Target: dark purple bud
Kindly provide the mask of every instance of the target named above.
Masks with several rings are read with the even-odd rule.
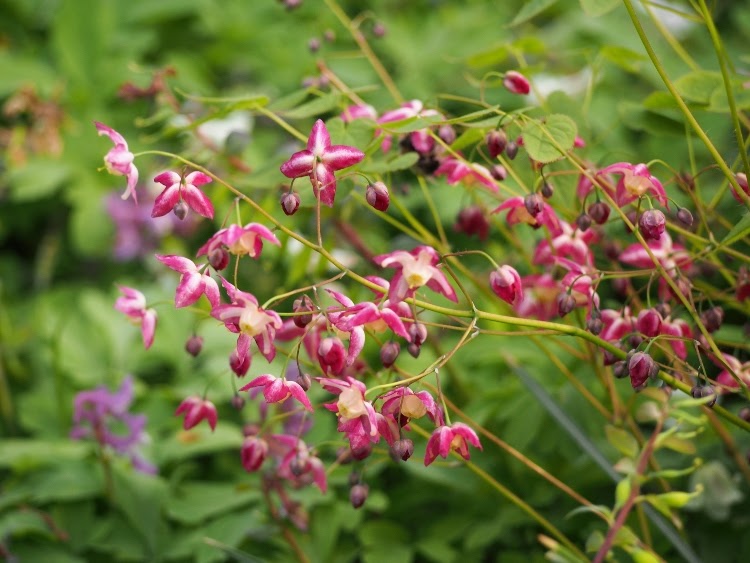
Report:
[[[543,197],[547,199],[551,198],[554,194],[554,186],[548,182],[544,182],[541,189],[541,193]]]
[[[214,270],[220,271],[227,267],[229,263],[230,258],[228,250],[223,246],[214,249],[209,253],[208,258],[209,263]]]
[[[592,221],[591,217],[585,213],[581,213],[576,220],[576,224],[580,231],[585,232],[591,227]]]
[[[367,499],[369,491],[369,487],[365,484],[356,484],[351,488],[350,493],[350,501],[353,507],[357,509],[363,506]]]
[[[740,418],[746,422],[750,422],[750,407],[743,407],[738,413],[739,418]]]
[[[658,240],[665,231],[666,223],[666,217],[662,211],[653,209],[648,209],[641,216],[638,224],[639,230],[645,239]]]
[[[525,196],[524,200],[524,204],[526,209],[531,216],[534,217],[540,213],[543,209],[544,205],[544,201],[541,195],[537,193],[532,193]]]
[[[294,215],[297,211],[300,205],[300,199],[299,195],[295,192],[288,192],[283,194],[280,201],[282,209],[285,214],[289,216]]]
[[[629,345],[633,348],[637,348],[643,341],[644,340],[642,336],[634,333],[629,336],[628,341]]]
[[[628,364],[626,361],[617,361],[612,364],[613,372],[614,377],[621,379],[626,377],[629,375]]]
[[[510,160],[514,160],[518,152],[519,147],[517,142],[513,141],[508,141],[506,145],[505,150],[506,155]]]
[[[421,349],[421,346],[413,343],[409,343],[407,346],[407,350],[412,357],[417,358],[419,357]]]
[[[386,368],[390,368],[395,362],[400,352],[400,343],[393,341],[389,341],[384,344],[381,348],[380,353],[380,357],[382,365]]]
[[[240,357],[237,353],[236,349],[232,351],[229,359],[230,367],[235,374],[239,377],[241,377],[245,375],[249,369],[251,362],[251,357],[249,353],[245,353]]]
[[[687,226],[692,226],[694,220],[692,213],[688,209],[684,208],[680,208],[677,212],[677,217],[680,222]]]
[[[713,407],[716,402],[716,393],[714,388],[710,385],[697,385],[691,388],[691,397],[698,399],[708,397],[713,397],[704,405],[708,407]]]
[[[242,397],[238,395],[234,395],[231,400],[231,404],[234,409],[238,410],[242,410],[245,404],[245,399]]]
[[[614,278],[612,281],[612,285],[615,292],[620,295],[627,295],[628,291],[630,287],[630,281],[626,278]]]
[[[636,327],[639,332],[647,337],[652,338],[658,335],[661,331],[663,319],[659,312],[655,309],[645,309],[640,312],[636,321]]]
[[[622,250],[621,246],[618,241],[605,239],[603,242],[602,247],[604,253],[607,258],[611,260],[618,260],[620,254]]]
[[[618,357],[613,353],[608,350],[603,350],[603,365],[608,366],[612,365],[618,361]],[[613,345],[618,348],[622,349],[621,343],[617,342],[613,343]]]
[[[369,184],[366,189],[366,200],[370,206],[379,211],[384,212],[388,209],[390,201],[389,192],[387,186],[382,182],[379,181],[372,184]]]
[[[661,315],[662,319],[669,317],[671,313],[671,306],[665,302],[661,302],[653,308]]]
[[[600,224],[604,224],[608,219],[611,210],[609,206],[606,202],[598,201],[591,204],[588,209],[588,214],[595,223]]]
[[[309,374],[305,373],[302,373],[297,377],[296,381],[304,391],[308,391],[311,386],[311,378]]]
[[[372,443],[369,441],[355,447],[350,445],[351,454],[353,458],[360,461],[365,459],[371,455],[372,451]]]
[[[628,362],[628,368],[632,386],[636,391],[644,387],[652,372],[656,364],[652,357],[648,353],[642,352],[634,352]]]
[[[488,133],[485,139],[490,157],[495,158],[505,151],[508,141],[507,136],[504,130],[493,130]]]
[[[320,49],[321,43],[319,39],[315,37],[314,37],[309,40],[308,44],[308,48],[312,54],[316,52]]]
[[[500,181],[504,181],[507,176],[507,171],[505,167],[499,164],[493,166],[490,170],[491,175],[495,180]]]
[[[191,356],[196,357],[200,354],[203,344],[203,337],[196,335],[192,335],[186,342],[185,349]]]
[[[604,327],[603,321],[597,317],[595,318],[593,317],[587,320],[587,328],[592,334],[596,335],[600,334]]]
[[[395,461],[401,460],[406,461],[414,454],[414,445],[412,440],[407,438],[408,439],[400,439],[395,441],[391,447],[391,454]]]
[[[418,346],[421,346],[427,338],[427,329],[425,325],[421,323],[416,322],[409,325],[408,332],[411,338],[412,338],[412,342]]]
[[[296,326],[300,328],[306,327],[313,319],[313,314],[316,310],[315,306],[311,299],[306,294],[301,297],[296,299],[293,304],[293,310],[295,314],[293,321]]]
[[[180,200],[174,205],[173,210],[174,215],[180,220],[184,220],[188,213],[188,206],[184,201]]]
[[[715,306],[702,312],[700,316],[701,321],[708,332],[713,333],[721,327],[724,319],[724,311],[722,307],[718,306]]]
[[[569,313],[575,308],[576,304],[575,298],[569,293],[565,292],[558,295],[557,301],[558,313],[560,317],[563,317]]]

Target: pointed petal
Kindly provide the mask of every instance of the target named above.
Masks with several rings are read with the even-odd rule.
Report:
[[[163,255],[155,254],[156,258],[171,269],[184,274],[187,273],[195,273],[199,270],[194,263],[187,258],[176,255]]]
[[[350,366],[354,363],[364,347],[365,339],[365,330],[361,327],[355,327],[350,333],[350,340],[346,364]]]
[[[311,174],[315,160],[315,158],[309,150],[304,150],[295,153],[285,162],[281,165],[280,170],[287,178],[296,178],[306,176]]]
[[[314,156],[321,157],[326,149],[331,145],[330,135],[323,121],[319,119],[314,124],[308,139],[307,148]]]
[[[155,309],[149,309],[145,311],[142,319],[141,328],[143,342],[146,349],[150,348],[153,343],[157,321],[157,315]]]
[[[220,294],[217,282],[208,274],[203,274],[203,280],[204,286],[203,290],[213,309],[214,308],[220,305]]]
[[[294,382],[287,382],[287,387],[293,397],[303,405],[305,409],[312,412],[313,408],[304,390],[298,383]]]
[[[212,219],[214,215],[214,208],[209,198],[205,194],[192,184],[186,184],[183,188],[182,194],[185,201],[189,206],[191,208],[199,214],[207,218]]]
[[[173,184],[163,190],[155,200],[151,215],[152,218],[160,217],[165,215],[172,211],[174,207],[179,201],[179,196],[180,192],[179,188],[179,184]]]
[[[332,208],[336,193],[336,179],[333,170],[320,161],[315,168],[314,174],[310,176],[315,194],[323,204]]]
[[[175,184],[179,187],[181,179],[180,175],[172,171],[166,171],[161,173],[154,178],[154,182],[160,183],[161,184],[168,188]]]
[[[204,284],[202,275],[198,273],[184,273],[176,289],[175,300],[175,307],[180,308],[191,305],[197,301],[203,293]]]
[[[365,155],[362,151],[354,147],[343,145],[335,145],[327,148],[321,158],[323,162],[335,171],[352,166],[362,161]]]
[[[185,177],[185,184],[191,184],[197,187],[208,183],[212,182],[212,178],[206,174],[202,172],[198,171],[194,171],[189,174]]]

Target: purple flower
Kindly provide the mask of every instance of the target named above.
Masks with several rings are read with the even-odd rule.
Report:
[[[105,165],[109,173],[116,175],[122,175],[127,177],[127,190],[122,194],[122,199],[126,199],[131,195],[137,204],[137,200],[135,189],[138,179],[138,171],[133,163],[134,157],[133,153],[129,151],[127,143],[122,135],[113,129],[99,122],[94,122],[100,136],[106,134],[114,144],[114,147],[105,155],[104,159]]]
[[[336,183],[335,172],[358,163],[365,157],[364,153],[354,147],[343,145],[331,145],[330,135],[323,121],[318,119],[313,127],[307,143],[307,149],[294,153],[280,168],[282,174],[289,178],[296,178],[309,176],[315,193],[322,203],[330,207],[333,206],[336,192]]]
[[[79,392],[74,399],[73,427],[70,434],[71,439],[95,438],[103,447],[111,447],[116,453],[129,457],[135,469],[144,473],[155,474],[157,469],[140,455],[140,446],[149,440],[145,432],[146,416],[141,414],[136,415],[128,412],[133,399],[133,376],[127,376],[118,390],[111,393],[106,387],[101,386],[93,390]],[[121,430],[116,434],[114,428]],[[124,427],[125,433],[121,432]]]

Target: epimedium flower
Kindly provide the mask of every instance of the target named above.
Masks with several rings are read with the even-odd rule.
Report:
[[[219,288],[215,280],[207,272],[200,273],[207,265],[199,267],[187,258],[174,255],[161,255],[157,254],[156,258],[168,267],[182,274],[175,295],[175,306],[179,308],[191,305],[197,301],[204,293],[214,309],[220,302]]]
[[[441,426],[434,431],[427,443],[424,463],[427,467],[435,460],[438,455],[446,459],[451,451],[455,451],[465,459],[470,459],[470,454],[468,448],[468,444],[482,450],[477,434],[470,427],[462,423],[458,422],[450,426]]]
[[[215,429],[218,417],[215,405],[210,401],[201,398],[197,396],[190,396],[183,400],[176,410],[174,415],[185,415],[183,423],[183,429],[188,430],[194,427],[202,421],[206,420],[212,431]]]
[[[520,276],[512,266],[504,265],[490,273],[490,285],[494,293],[503,300],[512,305],[517,305],[523,298],[523,288]]]
[[[266,227],[257,223],[249,223],[243,227],[233,224],[216,232],[197,252],[197,256],[209,254],[216,249],[225,245],[230,253],[240,256],[246,255],[257,259],[261,254],[264,240],[279,246],[280,243],[275,235]]]
[[[118,454],[128,456],[136,470],[144,473],[155,474],[157,469],[140,455],[140,447],[149,440],[145,432],[146,416],[141,414],[133,414],[128,411],[133,400],[134,382],[132,376],[127,376],[117,391],[111,392],[104,386],[78,393],[74,400],[73,427],[70,434],[71,439],[94,438],[103,446],[111,447]],[[121,429],[127,429],[124,434]]]
[[[433,109],[425,109],[422,101],[414,99],[404,103],[398,108],[384,113],[377,121],[378,124],[383,124],[401,121],[409,119],[418,118],[443,117],[440,113]],[[427,128],[411,132],[408,136],[409,143],[416,151],[424,155],[430,153],[434,147],[434,140]],[[392,135],[386,134],[381,145],[381,149],[386,152],[389,150],[392,144]],[[378,130],[374,133],[376,137],[382,134],[382,130]]]
[[[248,472],[254,472],[258,470],[264,461],[268,453],[269,449],[268,443],[264,439],[257,436],[249,436],[244,439],[241,449],[241,458],[244,469]]]
[[[408,387],[399,387],[386,393],[381,397],[382,401],[380,412],[387,420],[392,420],[402,427],[406,427],[411,419],[417,419],[427,415],[437,427],[445,424],[442,410],[429,392],[425,390],[417,392]]]
[[[336,192],[336,183],[335,172],[359,163],[364,157],[364,153],[357,148],[345,145],[332,145],[329,133],[323,121],[319,119],[314,124],[309,137],[306,149],[295,153],[280,168],[282,174],[289,178],[309,177],[315,194],[321,202],[330,207],[333,206]]]
[[[511,70],[506,72],[503,81],[504,87],[510,92],[521,95],[527,95],[530,91],[530,84],[527,78],[519,72]]]
[[[155,177],[153,181],[162,184],[165,188],[155,200],[151,215],[154,218],[164,216],[174,209],[182,200],[197,213],[207,218],[212,219],[214,215],[214,209],[210,199],[197,187],[212,182],[211,176],[199,171],[195,171],[183,176],[172,171],[165,171]]]
[[[640,163],[635,165],[627,162],[618,162],[599,170],[598,175],[609,174],[619,174],[620,178],[615,189],[615,200],[621,207],[651,192],[662,205],[668,208],[668,201],[666,193],[660,181],[651,174],[646,164]]]
[[[520,196],[508,198],[508,199],[492,211],[493,214],[501,211],[508,210],[506,217],[506,221],[509,226],[519,223],[525,223],[536,229],[543,225],[549,228],[552,232],[556,233],[560,231],[560,222],[553,208],[544,201],[541,211],[534,216],[529,213],[525,204],[525,198]]]
[[[393,252],[374,257],[373,261],[381,267],[389,267],[398,269],[390,282],[389,291],[389,299],[391,303],[397,303],[413,295],[415,290],[425,285],[434,291],[443,295],[450,300],[457,302],[456,293],[441,270],[437,267],[440,257],[436,250],[429,246],[421,245],[410,251],[397,250]]]
[[[499,188],[489,169],[479,164],[467,162],[463,160],[451,157],[445,157],[433,174],[437,177],[443,175],[447,176],[447,184],[452,185],[462,182],[467,185],[478,183],[487,188],[494,193],[498,192]]]
[[[135,189],[139,176],[137,168],[133,163],[134,159],[133,153],[129,151],[127,142],[122,135],[113,129],[102,123],[94,121],[94,123],[99,135],[107,135],[114,144],[114,147],[105,155],[104,160],[106,168],[110,174],[126,176],[127,182],[127,190],[122,194],[122,199],[126,199],[132,195],[135,202],[137,203],[137,198]]]
[[[276,434],[270,436],[268,440],[272,451],[279,452],[281,458],[278,468],[278,476],[300,484],[308,484],[313,481],[324,494],[327,490],[327,480],[325,468],[322,462],[300,438],[286,434]]]
[[[156,311],[152,308],[146,308],[146,299],[142,292],[135,289],[124,286],[118,286],[123,295],[117,298],[115,302],[114,308],[129,317],[131,321],[140,326],[142,335],[143,343],[146,349],[150,348],[153,343],[157,319]]]
[[[371,402],[365,400],[366,386],[361,382],[348,376],[343,379],[315,378],[325,390],[338,395],[340,399],[335,403],[324,404],[325,408],[337,414],[339,419],[339,431],[343,431],[348,435],[359,435],[368,436],[371,442],[379,441],[378,424],[378,418]]]
[[[239,390],[246,391],[252,388],[259,387],[263,387],[263,393],[267,403],[278,403],[283,402],[291,396],[298,401],[309,411],[313,410],[312,406],[303,388],[296,382],[274,376],[270,374],[264,374],[254,379]]]

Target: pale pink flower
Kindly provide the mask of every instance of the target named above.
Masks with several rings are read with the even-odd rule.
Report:
[[[140,291],[124,286],[118,286],[123,295],[116,300],[114,308],[128,316],[134,324],[140,325],[144,347],[147,349],[153,344],[156,325],[157,323],[157,312],[152,308],[146,308],[146,300],[144,295]]]
[[[553,208],[548,204],[545,201],[542,206],[542,210],[533,217],[526,208],[524,197],[518,196],[508,199],[492,211],[493,214],[501,211],[508,210],[506,217],[506,221],[509,226],[519,223],[525,223],[534,228],[538,228],[544,225],[553,232],[560,232],[560,222]]]
[[[315,378],[324,389],[339,396],[338,402],[325,404],[324,407],[338,415],[339,423],[339,430],[349,434],[361,434],[369,436],[371,442],[379,441],[378,426],[378,418],[371,402],[365,400],[366,386],[361,382],[349,376],[343,379]]]
[[[114,144],[114,147],[105,155],[104,160],[106,168],[110,174],[126,176],[127,182],[127,186],[126,191],[122,194],[122,199],[126,199],[132,195],[135,202],[137,203],[137,199],[135,189],[139,176],[138,171],[133,163],[134,159],[133,153],[129,151],[127,143],[122,135],[113,129],[99,122],[94,122],[99,135],[107,135]]]
[[[303,388],[297,382],[291,381],[268,374],[263,374],[242,387],[239,391],[247,391],[252,388],[259,387],[263,387],[263,393],[267,403],[278,403],[283,402],[291,396],[298,401],[309,411],[313,410],[312,406]]]
[[[350,122],[357,119],[369,119],[373,121],[377,119],[377,112],[373,106],[366,104],[349,105],[339,116],[344,122]]]
[[[165,188],[155,201],[151,216],[155,218],[168,214],[182,200],[198,214],[210,219],[214,217],[214,209],[210,200],[198,187],[212,181],[211,177],[199,171],[192,172],[183,177],[175,172],[165,171],[154,178],[155,182],[162,184]]]
[[[397,303],[413,295],[415,290],[425,285],[434,291],[443,295],[450,300],[457,302],[456,293],[441,270],[437,267],[440,257],[436,250],[431,247],[422,245],[415,248],[411,251],[398,250],[374,257],[373,261],[382,267],[390,267],[398,269],[390,282],[389,291],[389,299],[391,303]]]
[[[599,170],[598,175],[611,174],[619,174],[620,178],[615,191],[615,199],[618,205],[623,206],[634,201],[650,192],[663,206],[668,207],[668,201],[666,193],[660,181],[650,173],[647,166],[642,163],[634,165],[626,162],[619,162]]]
[[[497,183],[493,178],[490,170],[480,164],[468,162],[463,160],[451,157],[445,157],[433,174],[437,177],[443,175],[447,176],[447,184],[454,185],[460,182],[468,186],[478,183],[487,188],[495,194],[500,190]]]
[[[258,258],[262,252],[263,239],[279,247],[280,243],[275,235],[266,227],[257,223],[249,223],[243,227],[233,224],[216,232],[197,252],[197,256],[205,255],[222,246],[226,246],[230,253],[241,256],[246,254],[252,258]]]
[[[197,301],[204,293],[214,309],[220,302],[219,288],[215,280],[205,272],[201,273],[207,264],[197,267],[190,259],[174,255],[161,255],[157,254],[156,258],[171,269],[182,274],[176,290],[175,301],[175,307],[179,308],[191,305]]]

